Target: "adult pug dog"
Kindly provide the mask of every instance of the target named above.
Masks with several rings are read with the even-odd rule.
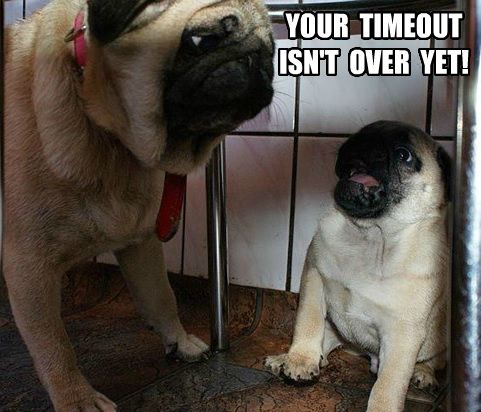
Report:
[[[417,128],[397,122],[380,121],[365,127],[348,139],[338,153],[336,172],[339,179],[334,192],[335,205],[327,207],[321,217],[318,229],[308,250],[301,282],[300,299],[292,345],[287,354],[267,357],[266,364],[274,373],[295,381],[311,380],[320,374],[319,365],[327,365],[327,356],[334,348],[346,342],[371,355],[371,371],[379,373],[369,398],[368,411],[402,411],[410,380],[422,388],[437,384],[433,371],[444,366],[446,343],[446,294],[448,263],[448,244],[446,224],[449,176],[449,156],[429,136]]]
[[[185,332],[178,318],[175,299],[166,276],[160,242],[154,237],[154,226],[163,188],[164,172],[184,174],[205,163],[222,136],[256,114],[272,100],[273,40],[266,10],[261,0],[54,0],[30,20],[16,25],[7,32],[6,82],[6,231],[3,267],[15,320],[33,358],[36,369],[57,410],[113,410],[116,405],[91,387],[80,372],[60,315],[61,275],[74,264],[106,251],[114,250],[131,291],[145,319],[162,337],[167,348],[186,360],[198,359],[208,348],[203,342]],[[79,12],[85,13],[88,64],[81,74],[76,63],[73,44],[64,40]]]

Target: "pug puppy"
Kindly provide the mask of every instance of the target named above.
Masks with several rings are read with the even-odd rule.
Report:
[[[448,155],[432,138],[417,128],[397,122],[379,121],[363,128],[347,140],[339,150],[336,166],[338,180],[334,193],[334,204],[327,207],[320,219],[318,230],[309,247],[302,276],[299,305],[292,345],[286,354],[268,357],[265,364],[275,374],[293,381],[310,381],[320,374],[319,365],[325,366],[330,352],[343,343],[349,343],[372,356],[371,369],[378,376],[369,398],[368,411],[402,411],[410,380],[423,389],[436,384],[434,370],[444,367],[446,344],[446,290],[448,279],[448,243],[446,221],[449,193],[450,172]]]
[[[54,0],[29,20],[16,25],[6,32],[5,178],[6,222],[3,268],[15,321],[33,358],[36,370],[57,411],[115,410],[115,404],[92,388],[80,372],[60,315],[61,278],[64,272],[77,263],[107,251],[114,250],[135,301],[146,320],[162,337],[167,350],[186,360],[198,360],[209,347],[199,339],[186,333],[178,318],[175,299],[166,276],[161,244],[153,233],[160,203],[165,172],[185,174],[205,163],[224,135],[268,105],[272,99],[273,41],[268,16],[262,0]],[[84,12],[87,64],[82,72],[76,62],[73,43],[64,40],[79,12]]]

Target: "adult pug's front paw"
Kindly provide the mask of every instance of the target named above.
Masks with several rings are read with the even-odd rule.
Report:
[[[82,394],[75,393],[74,399],[66,399],[65,402],[56,403],[55,408],[56,412],[88,412],[92,411],[111,412],[117,411],[117,405],[102,394],[92,389],[92,390]]]
[[[194,362],[203,359],[207,359],[209,356],[209,346],[200,339],[193,335],[189,335],[185,334],[174,343],[166,345],[166,350],[167,356],[183,360],[189,362]]]
[[[265,363],[266,368],[270,370],[274,374],[290,381],[294,381],[300,383],[314,381],[318,377],[320,372],[319,359],[309,355],[296,352],[289,353],[275,356],[270,356],[266,358]]]

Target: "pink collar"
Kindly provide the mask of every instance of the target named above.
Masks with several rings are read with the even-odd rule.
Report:
[[[164,185],[161,203],[156,221],[156,232],[159,239],[163,242],[169,241],[177,232],[181,217],[186,190],[186,183],[187,177],[184,175],[178,175],[165,172]],[[82,73],[87,63],[87,47],[85,37],[86,26],[84,23],[84,12],[79,12],[76,17],[74,22],[74,26],[65,39],[67,41],[73,41],[74,45],[74,50],[75,60]]]

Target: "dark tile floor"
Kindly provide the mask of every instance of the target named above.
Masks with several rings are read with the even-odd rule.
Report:
[[[263,370],[262,361],[266,355],[280,353],[288,348],[295,313],[296,301],[295,295],[268,291],[263,293],[261,318],[254,318],[256,294],[252,289],[236,287],[231,288],[231,349],[204,362],[189,364],[165,358],[160,338],[146,328],[138,316],[118,274],[110,268],[89,266],[85,268],[92,276],[85,278],[75,273],[67,278],[66,293],[70,296],[64,304],[67,329],[75,346],[81,368],[95,387],[117,402],[121,411],[365,411],[370,388],[375,379],[369,372],[368,360],[339,350],[331,355],[329,365],[323,369],[319,381],[312,386],[300,387],[286,385]],[[52,410],[48,399],[33,372],[31,361],[11,319],[0,311],[0,411],[37,411]],[[208,298],[204,281],[172,278],[179,299],[180,313],[187,330],[208,341]],[[437,396],[410,389],[406,411],[433,411],[442,409],[432,405]],[[259,321],[254,333],[244,335],[254,320]]]

